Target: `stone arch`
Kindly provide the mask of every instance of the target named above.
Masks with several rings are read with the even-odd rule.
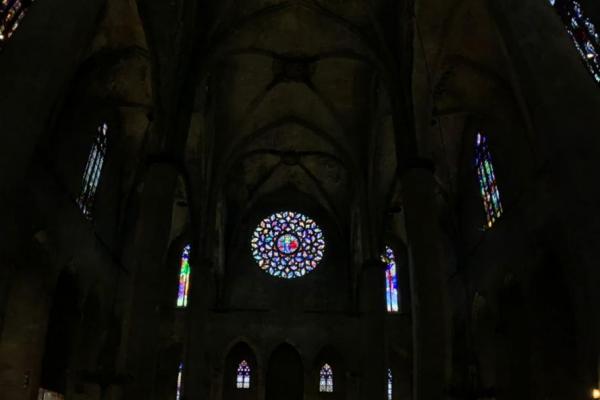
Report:
[[[227,354],[223,374],[223,400],[254,400],[258,399],[258,390],[260,378],[258,362],[254,350],[245,342],[241,341],[234,345]],[[242,361],[246,362],[250,369],[250,387],[246,389],[236,387],[238,369]]]
[[[266,384],[266,400],[302,400],[304,397],[304,369],[301,357],[297,350],[291,345],[287,343],[283,343],[276,348],[271,355],[267,369]]]
[[[347,366],[345,360],[335,348],[330,345],[325,345],[320,351],[315,358],[313,365],[311,369],[309,385],[307,387],[307,392],[311,392],[315,393],[316,398],[323,399],[346,399],[347,384],[346,380],[347,372]],[[319,381],[321,368],[327,363],[331,368],[333,372],[333,382],[334,386],[333,393],[320,393],[319,388]]]

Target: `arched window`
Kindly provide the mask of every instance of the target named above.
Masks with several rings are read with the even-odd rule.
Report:
[[[491,228],[497,220],[503,213],[503,209],[501,201],[491,156],[487,142],[487,137],[481,133],[477,133],[475,147],[475,164],[480,190],[480,194],[482,198],[487,220],[487,228]]]
[[[93,212],[93,207],[98,186],[101,175],[107,148],[107,141],[108,125],[103,122],[97,129],[96,136],[90,152],[83,176],[80,194],[78,197],[77,202],[83,214],[86,218],[91,219]]]
[[[333,374],[332,367],[328,364],[324,364],[320,371],[319,392],[326,393],[331,393],[334,391]]]
[[[386,266],[386,294],[387,312],[399,312],[398,278],[397,277],[397,266],[395,256],[393,251],[390,246],[386,246],[385,253],[381,257],[382,261]]]
[[[4,45],[4,44],[12,35],[15,32],[29,7],[33,2],[33,0],[0,0],[0,50]]]
[[[239,365],[237,370],[236,389],[250,389],[251,377],[251,371],[250,367],[244,359]]]
[[[579,2],[572,0],[548,0],[559,15],[574,43],[577,50],[581,56],[584,63],[596,81],[600,84],[600,37],[596,31],[595,25],[583,13],[582,7]]]
[[[183,249],[180,260],[179,291],[178,289],[177,307],[182,308],[187,307],[188,301],[188,297],[190,278],[190,267],[189,260],[191,248],[191,245],[187,244]]]
[[[183,371],[183,363],[180,363],[179,365],[177,379],[176,396],[176,400],[181,400],[182,391]]]
[[[393,394],[393,377],[391,369],[388,369],[387,372],[387,398],[388,400],[392,400]]]

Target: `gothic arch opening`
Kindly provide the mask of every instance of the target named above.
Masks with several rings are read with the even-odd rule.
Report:
[[[288,344],[282,344],[272,353],[268,366],[266,382],[266,400],[302,400],[304,395],[304,373],[302,361],[298,353],[295,348]]]
[[[323,348],[316,357],[311,373],[311,379],[310,386],[312,390],[317,394],[316,398],[321,399],[346,399],[346,380],[347,368],[344,361],[337,350],[329,345]],[[323,390],[323,383],[327,384],[329,382],[323,382],[322,370],[326,364],[331,370],[332,380],[331,391]]]
[[[223,400],[254,400],[258,399],[258,367],[256,358],[254,352],[247,343],[240,342],[231,349],[228,354],[225,361],[225,370],[223,376]]]

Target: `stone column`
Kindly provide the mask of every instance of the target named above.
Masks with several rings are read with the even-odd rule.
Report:
[[[41,372],[44,349],[45,334],[48,322],[48,315],[51,305],[52,285],[55,279],[51,257],[39,240],[35,238],[33,243],[23,248],[24,252],[23,258],[11,266],[1,266],[12,272],[11,281],[6,300],[6,321],[0,334],[0,397],[13,400],[29,400],[36,398]]]
[[[448,348],[448,311],[446,287],[446,273],[441,245],[445,239],[439,225],[436,198],[436,185],[432,169],[424,162],[405,170],[401,178],[408,240],[411,280],[413,326],[414,372],[414,399],[431,400],[443,398],[446,379]]]
[[[210,310],[214,305],[215,294],[214,279],[212,272],[212,264],[208,258],[204,258],[193,264],[194,270],[192,270],[190,290],[190,301],[188,309],[188,329],[186,367],[184,374],[184,400],[199,399],[209,399],[211,394],[216,392],[211,389],[211,385],[220,384],[220,382],[212,382],[215,378],[207,344],[211,342],[208,337],[209,333],[207,327],[209,322],[208,318]],[[218,379],[222,379],[221,374]]]
[[[130,299],[130,303],[125,328],[125,341],[121,351],[126,355],[123,372],[132,376],[132,384],[124,386],[125,398],[153,399],[160,323],[159,294],[162,286],[160,269],[165,267],[165,256],[167,252],[172,214],[172,206],[177,177],[177,171],[170,166],[165,164],[150,166],[145,179],[137,222],[132,234],[131,243],[126,256],[126,266],[132,273],[131,280],[126,286]]]
[[[369,259],[363,265],[360,281],[360,290],[361,330],[363,354],[362,377],[360,387],[360,398],[364,400],[385,399],[385,384],[386,380],[384,324],[386,306],[385,301],[385,265],[378,259]]]

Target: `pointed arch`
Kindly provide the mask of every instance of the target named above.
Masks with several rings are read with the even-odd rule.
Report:
[[[321,368],[319,373],[320,377],[319,382],[319,392],[324,393],[334,393],[334,376],[332,368],[329,364],[325,363]]]
[[[304,397],[304,370],[302,360],[297,350],[287,342],[278,346],[271,355],[269,362],[267,373],[266,392],[266,400],[279,400],[283,399],[292,400],[302,400]]]
[[[250,389],[251,385],[251,369],[247,361],[244,358],[239,364],[237,369],[236,388],[239,389]]]
[[[248,343],[244,342],[238,342],[229,351],[225,361],[225,370],[223,378],[223,400],[230,400],[240,399],[249,400],[253,400],[257,399],[258,374],[257,372],[258,368],[257,359],[254,352]]]
[[[318,398],[329,399],[342,399],[346,398],[346,366],[339,352],[332,345],[326,345],[318,354],[314,361],[313,370],[314,371],[311,386],[316,393]]]

